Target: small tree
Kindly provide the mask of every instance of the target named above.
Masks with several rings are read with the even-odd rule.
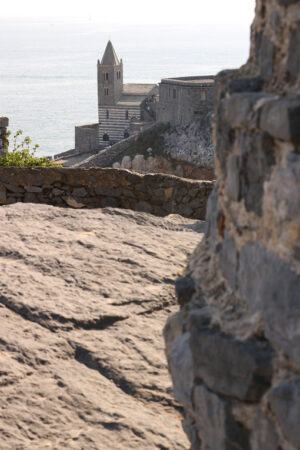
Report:
[[[24,137],[24,139],[19,143],[19,137],[23,134],[23,130],[18,130],[13,138],[13,147],[12,151],[8,151],[4,156],[0,157],[0,166],[23,167],[29,167],[38,166],[49,167],[54,166],[53,161],[46,157],[40,157],[34,156],[36,151],[40,146],[36,144],[32,149],[31,146],[31,140],[29,136]],[[8,130],[7,137],[12,133]],[[6,148],[9,146],[6,144]]]

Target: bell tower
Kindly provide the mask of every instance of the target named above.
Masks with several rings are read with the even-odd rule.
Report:
[[[120,98],[122,94],[123,88],[123,64],[122,59],[119,61],[111,41],[108,41],[105,51],[102,58],[101,63],[98,59],[97,69],[98,67],[98,104],[99,108],[106,106],[115,106]]]

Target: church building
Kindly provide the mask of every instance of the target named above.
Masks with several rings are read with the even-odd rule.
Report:
[[[158,91],[158,86],[154,84],[123,84],[123,61],[118,58],[111,41],[108,41],[101,63],[98,59],[97,69],[98,75],[98,102],[99,124],[99,147],[102,148],[117,142],[129,136],[131,132],[133,125],[140,123],[141,127],[143,122],[147,122],[155,120],[155,110],[153,107]]]

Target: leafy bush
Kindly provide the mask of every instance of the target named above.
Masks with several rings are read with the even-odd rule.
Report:
[[[27,136],[18,144],[18,138],[23,134],[23,130],[18,130],[14,136],[13,143],[13,150],[7,152],[4,156],[0,157],[0,166],[27,167],[39,166],[50,167],[54,166],[54,162],[46,157],[40,157],[34,156],[36,151],[40,147],[36,144],[32,149],[31,146],[31,140],[29,136]],[[8,137],[11,133],[10,131],[7,134]]]

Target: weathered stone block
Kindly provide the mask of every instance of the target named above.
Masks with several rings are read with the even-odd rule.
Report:
[[[253,108],[255,104],[259,101],[263,101],[273,97],[271,95],[264,93],[250,92],[245,93],[233,93],[229,99],[224,100],[225,116],[226,121],[233,127],[238,127],[247,126],[250,116],[253,112]]]
[[[263,192],[265,180],[267,181],[271,172],[272,167],[275,163],[274,148],[274,143],[272,138],[266,133],[254,134],[248,133],[240,133],[238,140],[241,156],[239,160],[239,194],[238,198],[244,198],[246,209],[260,215],[262,214]],[[238,177],[236,173],[234,177]]]
[[[75,198],[68,196],[64,196],[63,199],[67,205],[73,208],[79,209],[84,207],[87,206],[83,203],[78,202]]]
[[[152,211],[152,207],[149,203],[142,201],[140,201],[136,203],[135,209],[138,211],[146,212],[147,213],[151,213]]]
[[[278,207],[277,216],[280,221],[289,221],[297,223],[300,216],[300,195],[291,195],[291,193],[296,193],[300,192],[300,153],[292,152],[286,156],[286,168],[278,168],[273,182],[274,188],[274,199],[277,206]]]
[[[266,415],[259,411],[256,415],[253,422],[251,437],[251,450],[280,450],[278,436],[275,425]]]
[[[275,46],[265,35],[261,33],[257,33],[255,37],[255,52],[257,60],[258,66],[259,66],[261,75],[266,78],[270,78],[272,76],[274,68]]]
[[[224,241],[222,249],[220,256],[220,268],[224,277],[227,281],[231,289],[234,290],[236,286],[237,274],[238,260],[238,256],[234,239],[233,239],[226,230],[224,236]]]
[[[284,98],[277,100],[271,101],[264,105],[261,115],[260,122],[260,126],[262,130],[266,131],[274,137],[285,141],[300,142],[300,98],[293,98]]]
[[[277,33],[280,23],[280,18],[277,12],[275,11],[273,11],[270,16],[269,21],[271,26],[275,33],[276,31]]]
[[[106,197],[102,199],[101,203],[103,207],[118,207],[120,205],[119,200],[113,197]]]
[[[202,198],[197,198],[190,201],[189,206],[194,209],[203,208],[201,207],[205,206],[205,203]]]
[[[115,197],[119,197],[121,194],[121,189],[116,187],[104,186],[99,186],[95,188],[95,192],[97,195]]]
[[[58,196],[64,193],[64,192],[63,190],[58,188],[54,188],[52,191],[52,193],[54,196]]]
[[[228,82],[228,89],[229,93],[250,92],[257,92],[262,90],[263,85],[263,81],[261,77],[255,77],[251,78],[246,78],[234,79]]]
[[[37,203],[38,201],[37,195],[33,193],[25,193],[24,198],[24,202],[33,203]]]
[[[200,434],[203,447],[208,450],[250,450],[249,439],[249,431],[246,429],[233,418],[229,401],[211,392],[202,384],[198,384],[195,388],[194,393],[194,397],[196,424]]]
[[[24,186],[26,192],[33,193],[40,193],[42,192],[42,188],[39,186]]]
[[[297,273],[293,271],[288,262],[283,260],[271,252],[269,252],[257,242],[250,242],[243,247],[240,253],[240,257],[238,281],[241,296],[245,300],[252,311],[260,311],[265,321],[265,331],[266,335],[275,346],[280,348],[292,359],[295,366],[300,368],[300,304],[299,300],[300,296],[300,277]]]
[[[211,329],[207,327],[199,326],[197,322],[190,324],[191,334],[191,347],[194,364],[194,370],[195,376],[203,380],[208,387],[215,392],[223,395],[227,397],[231,397],[250,402],[257,402],[268,388],[270,384],[273,371],[272,364],[272,359],[273,353],[269,346],[251,340],[245,341],[240,341],[222,333]]]
[[[300,434],[299,430],[300,418],[300,378],[293,379],[284,381],[276,387],[273,388],[268,395],[270,406],[272,411],[276,416],[283,433],[287,441],[294,446],[295,449],[300,448]]]
[[[192,295],[195,293],[195,285],[194,281],[189,274],[188,275],[177,278],[175,282],[175,290],[178,302],[181,306],[182,306],[191,300]]]
[[[201,441],[196,425],[194,416],[185,411],[184,418],[182,421],[182,426],[184,431],[188,437],[190,442],[190,450],[198,450],[202,448],[201,445]]]
[[[170,357],[170,369],[172,377],[175,398],[187,409],[192,409],[192,401],[191,397],[193,386],[194,378],[192,357],[189,344],[190,333],[185,333],[175,340],[171,348]]]
[[[217,225],[219,212],[218,207],[218,186],[216,185],[213,190],[208,199],[207,204],[206,210],[205,233],[205,239],[209,240],[211,246],[214,247],[214,244],[217,238]]]
[[[124,156],[121,163],[121,167],[127,169],[131,169],[132,165],[132,162],[130,156]]]
[[[295,77],[300,75],[300,54],[299,50],[300,46],[300,21],[298,21],[294,30],[292,31],[290,40],[289,44],[288,55],[288,60],[287,67],[290,74]]]
[[[81,187],[83,188],[74,188],[72,192],[72,195],[75,197],[83,197],[87,196],[87,192],[85,188]]]
[[[6,184],[6,183],[4,184],[6,188],[9,192],[20,193],[24,193],[25,191],[23,187],[15,185],[10,184]]]
[[[183,216],[188,217],[192,217],[193,210],[192,209],[189,205],[188,205],[184,207],[180,212]]]
[[[230,199],[234,201],[239,201],[241,197],[240,176],[240,157],[237,155],[230,155],[227,160],[227,176],[226,183],[227,193]]]

